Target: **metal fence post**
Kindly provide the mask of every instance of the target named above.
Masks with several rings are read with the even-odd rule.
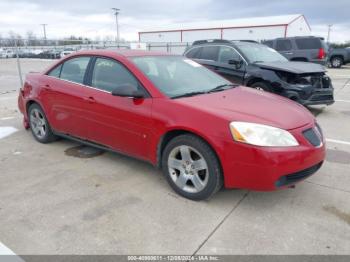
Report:
[[[15,39],[15,47],[16,53],[17,67],[19,76],[20,84],[20,88],[24,87],[23,86],[22,72],[19,58],[19,51],[17,41],[17,39]]]

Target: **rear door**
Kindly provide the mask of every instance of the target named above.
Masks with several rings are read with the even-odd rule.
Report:
[[[91,58],[88,56],[78,56],[70,59],[59,65],[48,73],[45,77],[45,80],[42,87],[43,93],[41,94],[43,98],[41,99],[45,104],[45,109],[47,109],[50,123],[55,131],[84,139],[87,137],[87,126],[86,126],[84,109],[86,105],[86,88],[84,84],[86,74]]]
[[[191,52],[187,52],[186,56],[195,60],[199,63],[203,65],[212,70],[213,70],[217,67],[217,63],[219,51],[219,46],[213,45],[214,46],[207,45],[209,46],[204,46],[196,48]]]
[[[89,103],[85,113],[86,124],[89,128],[88,139],[96,143],[105,145],[123,153],[145,159],[149,158],[149,143],[152,132],[152,121],[151,117],[152,97],[138,99],[114,96],[110,93],[117,87],[123,85],[130,85],[147,93],[133,74],[120,62],[109,58],[99,57],[95,57],[90,75],[88,93]]]

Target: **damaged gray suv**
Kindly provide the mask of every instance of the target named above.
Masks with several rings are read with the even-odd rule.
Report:
[[[326,74],[326,70],[324,66],[317,64],[305,62],[293,62],[289,61],[275,50],[264,45],[250,41],[205,40],[195,41],[185,52],[184,55],[189,58],[193,59],[199,63],[218,73],[232,82],[261,90],[270,92],[284,96],[305,105],[318,105],[322,104],[329,105],[334,103],[334,91],[331,80]]]

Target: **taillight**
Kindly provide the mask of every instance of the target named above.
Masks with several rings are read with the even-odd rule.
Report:
[[[322,48],[320,48],[318,54],[318,59],[324,59],[326,55],[325,52],[326,51]]]

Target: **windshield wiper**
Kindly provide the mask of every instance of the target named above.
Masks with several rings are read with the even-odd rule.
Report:
[[[204,91],[197,91],[195,92],[191,92],[175,96],[171,97],[173,99],[185,97],[189,97],[202,94],[206,94],[208,92]]]
[[[253,64],[258,63],[263,63],[265,61],[256,61],[252,62]]]
[[[220,91],[226,90],[229,89],[224,87],[236,87],[239,85],[235,84],[224,84],[222,85],[216,86],[216,87],[207,91],[199,91],[191,92],[175,96],[171,97],[173,99],[185,97],[189,97],[202,94],[207,94]]]
[[[227,89],[229,89],[224,87],[236,87],[239,85],[235,84],[225,84],[217,86],[216,87],[206,92],[209,93],[220,91],[222,91]]]

